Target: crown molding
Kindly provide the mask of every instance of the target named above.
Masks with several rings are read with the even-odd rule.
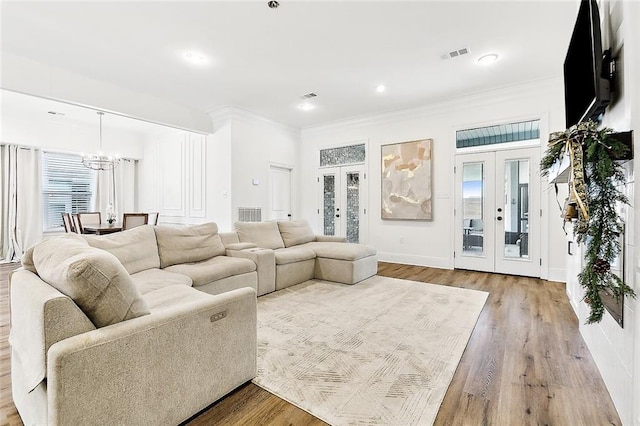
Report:
[[[301,129],[278,122],[256,113],[234,106],[223,106],[207,113],[212,117],[214,130],[216,130],[224,123],[231,120],[239,120],[248,123],[255,124],[268,125],[276,128],[281,131],[288,133],[293,136],[299,138],[301,137]]]
[[[553,77],[515,85],[505,86],[497,89],[485,90],[459,96],[448,99],[441,99],[422,106],[398,110],[337,121],[332,123],[304,128],[302,130],[303,136],[307,134],[317,134],[349,128],[355,128],[413,119],[430,114],[454,113],[462,108],[485,107],[507,101],[517,97],[523,97],[538,94],[543,91],[554,90],[562,86],[562,79],[558,77]]]

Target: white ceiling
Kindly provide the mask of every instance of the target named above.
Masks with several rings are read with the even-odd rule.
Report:
[[[278,10],[269,9],[264,1],[213,1],[71,2],[1,2],[1,50],[143,93],[209,112],[224,106],[235,106],[292,126],[302,128],[354,117],[423,105],[443,99],[544,78],[561,76],[563,60],[571,33],[578,5],[578,1],[376,1],[281,1]],[[307,113],[297,109],[300,96],[311,91],[319,95],[314,101],[317,108]],[[182,57],[187,50],[199,50],[209,59],[205,65],[194,66],[185,62]],[[476,61],[482,54],[497,52],[501,59],[491,66],[481,66]],[[441,58],[444,53],[467,47],[471,54],[447,60]],[[385,84],[388,90],[381,95],[375,92],[377,84]]]

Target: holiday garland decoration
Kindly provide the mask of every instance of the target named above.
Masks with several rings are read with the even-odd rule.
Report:
[[[598,129],[598,124],[590,120],[578,124],[564,131],[551,133],[546,153],[540,163],[542,176],[546,176],[553,165],[561,160],[567,151],[570,155],[571,166],[570,198],[576,202],[578,215],[574,231],[577,243],[586,243],[585,268],[578,276],[580,284],[586,290],[584,299],[590,306],[590,313],[586,324],[601,322],[605,309],[600,293],[602,291],[614,297],[618,302],[623,295],[635,297],[635,292],[609,269],[621,249],[618,238],[623,230],[623,223],[616,209],[618,203],[629,204],[626,197],[617,187],[624,182],[624,175],[621,165],[614,160],[622,157],[629,148],[612,136],[613,130],[608,128]]]

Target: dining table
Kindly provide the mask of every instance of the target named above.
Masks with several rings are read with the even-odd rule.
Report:
[[[89,224],[82,226],[84,234],[89,234],[102,235],[109,234],[122,231],[122,222],[115,222],[112,223]]]

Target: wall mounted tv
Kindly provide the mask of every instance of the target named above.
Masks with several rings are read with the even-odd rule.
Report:
[[[567,128],[580,122],[591,118],[595,119],[603,113],[610,100],[610,74],[609,70],[611,61],[609,51],[603,56],[599,12],[596,0],[582,0],[564,64],[565,110]]]

